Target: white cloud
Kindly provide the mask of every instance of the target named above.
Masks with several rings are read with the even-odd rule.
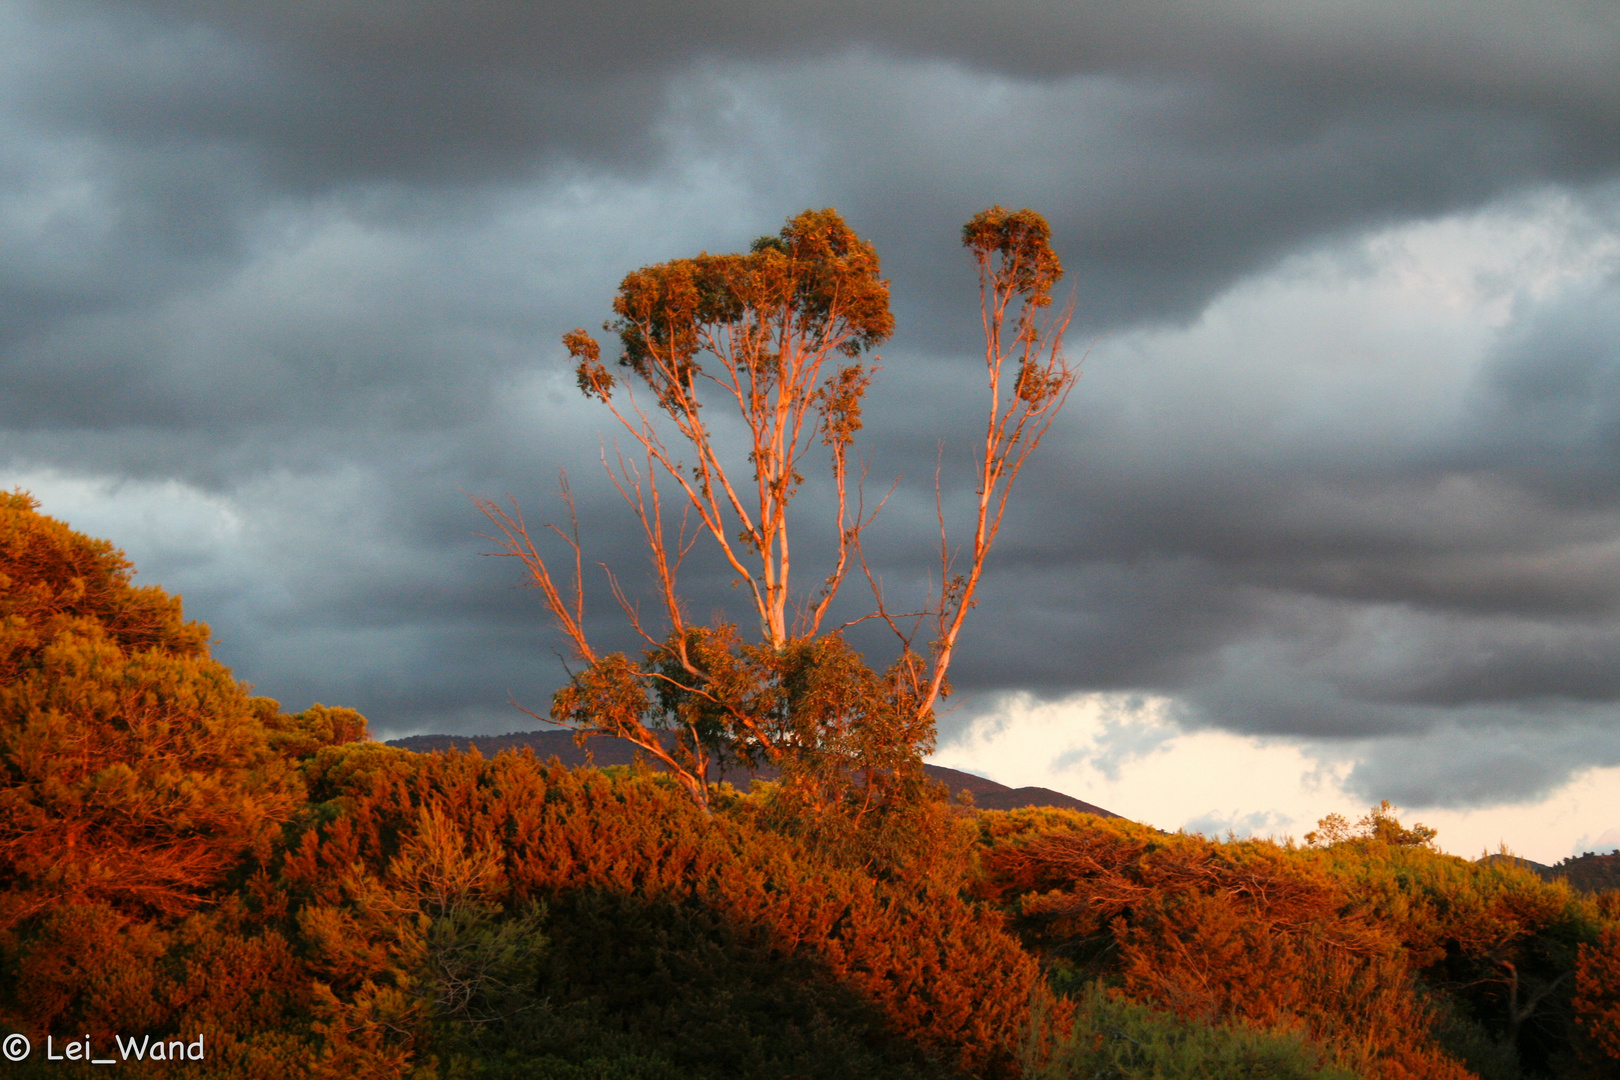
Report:
[[[1576,846],[1576,853],[1592,851],[1600,853],[1606,853],[1620,849],[1620,828],[1610,828],[1595,838],[1582,837]]]
[[[1300,745],[1215,731],[1185,731],[1175,721],[1178,704],[1173,698],[1092,693],[1043,704],[1023,695],[1011,695],[931,759],[934,764],[974,771],[1011,786],[1043,786],[1072,794],[1129,818],[1169,830],[1184,828],[1220,833],[1226,830],[1300,835],[1325,813],[1353,811],[1355,804],[1341,789],[1346,766],[1313,758]]]
[[[188,581],[208,573],[227,553],[240,548],[246,527],[240,507],[230,498],[201,490],[176,480],[138,481],[115,477],[77,475],[54,470],[0,470],[0,488],[28,490],[40,501],[40,512],[67,523],[87,536],[111,538],[134,562],[143,584],[160,581],[173,591],[181,591]]]
[[[1181,705],[1173,698],[1112,694],[1083,694],[1053,702],[1037,702],[1024,695],[1010,695],[930,758],[931,763],[980,774],[1011,786],[1042,786],[1067,793],[1137,821],[1172,831],[1301,838],[1330,812],[1358,819],[1368,807],[1346,790],[1345,782],[1355,763],[1357,747],[1314,745],[1306,741],[1185,730],[1175,721]],[[1420,822],[1439,829],[1438,844],[1447,852],[1472,858],[1505,844],[1521,856],[1548,863],[1585,851],[1620,845],[1620,815],[1620,768],[1589,769],[1536,802],[1458,809],[1415,806],[1401,809],[1404,823]]]

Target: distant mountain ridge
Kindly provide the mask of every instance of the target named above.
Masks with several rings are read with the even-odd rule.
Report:
[[[1620,848],[1607,854],[1588,852],[1578,856],[1567,858],[1552,866],[1515,856],[1496,854],[1485,856],[1480,862],[1492,862],[1507,861],[1536,873],[1545,880],[1565,879],[1577,891],[1595,893],[1620,888]]]
[[[541,759],[557,758],[567,766],[587,765],[586,751],[577,745],[569,731],[535,731],[480,736],[420,735],[387,741],[387,745],[421,753],[473,749],[487,757],[504,751],[530,749]],[[959,770],[924,764],[925,771],[931,778],[946,784],[953,794],[966,790],[972,794],[975,806],[984,809],[1007,810],[1025,807],[1051,807],[1116,819],[1120,815],[1061,792],[1034,786],[1014,788]],[[591,740],[591,760],[596,766],[629,765],[634,761],[636,747],[621,739],[602,737]],[[730,771],[723,777],[744,788],[751,778],[769,779],[774,771],[766,769],[750,772],[742,769]],[[716,772],[710,778],[721,779]]]

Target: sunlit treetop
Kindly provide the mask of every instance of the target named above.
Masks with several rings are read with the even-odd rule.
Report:
[[[209,631],[207,625],[183,620],[180,600],[153,586],[140,587],[132,584],[133,565],[111,542],[85,536],[59,521],[37,512],[38,500],[24,491],[0,492],[0,643],[0,674],[14,673],[23,653],[36,648],[63,622],[84,619],[94,622],[124,649],[155,648],[192,657],[206,653]]]
[[[1064,276],[1061,262],[1050,245],[1050,227],[1043,215],[1028,209],[1009,211],[998,205],[976,214],[962,229],[962,244],[971,250],[980,266],[988,269],[993,254],[997,259],[997,265],[992,271],[994,277],[1014,293],[1022,294],[1026,305],[1032,309],[1050,306],[1052,287]]]
[[[612,307],[617,318],[603,327],[618,334],[623,349],[619,364],[633,371],[664,399],[671,381],[693,377],[696,354],[705,350],[754,375],[793,363],[793,354],[834,352],[853,357],[884,342],[893,332],[888,283],[880,277],[880,261],[873,246],[852,231],[835,209],[807,210],[788,221],[776,236],[760,237],[746,254],[701,255],[640,268],[624,277]],[[606,397],[616,382],[600,361],[599,348],[582,330],[564,338],[577,360],[580,388],[593,397]]]

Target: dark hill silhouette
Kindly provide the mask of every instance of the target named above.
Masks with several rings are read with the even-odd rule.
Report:
[[[1551,868],[1552,876],[1566,878],[1575,889],[1587,892],[1597,892],[1620,888],[1620,848],[1605,854],[1588,852],[1576,857],[1567,858]]]
[[[1607,854],[1588,852],[1576,857],[1567,858],[1554,865],[1550,866],[1512,855],[1492,854],[1478,860],[1483,863],[1506,861],[1535,873],[1546,881],[1565,879],[1574,890],[1593,893],[1620,888],[1620,848]]]
[[[572,735],[565,731],[538,731],[474,736],[421,735],[388,741],[388,745],[416,752],[477,749],[485,757],[507,750],[531,749],[542,760],[556,757],[563,765],[576,766],[587,764],[587,752],[576,744]],[[1115,819],[1117,814],[1061,792],[1034,786],[1013,788],[979,776],[939,766],[923,766],[929,777],[946,784],[953,794],[965,790],[972,794],[975,806],[985,809],[1007,810],[1025,807],[1053,807]],[[597,766],[628,765],[634,761],[635,747],[624,740],[603,736],[590,742],[590,759]],[[751,778],[769,779],[775,771],[765,768],[753,771],[733,769],[722,777],[744,788]],[[722,778],[715,772],[713,779]]]

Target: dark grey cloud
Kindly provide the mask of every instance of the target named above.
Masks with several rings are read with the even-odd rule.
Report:
[[[272,7],[214,0],[159,0],[128,7],[147,12],[152,22],[179,28],[207,27],[337,75],[386,57],[391,66],[452,83],[470,83],[469,71],[555,72],[570,78],[608,80],[641,70],[666,70],[697,57],[789,58],[858,43],[885,47],[907,56],[941,57],[1002,72],[1046,79],[1096,67],[1209,71],[1233,79],[1323,87],[1340,97],[1353,93],[1424,92],[1462,97],[1529,99],[1547,106],[1582,106],[1613,97],[1616,21],[1613,12],[1596,4],[1546,4],[1533,13],[1506,2],[1472,6],[1438,5],[1397,13],[1344,6],[1246,3],[1215,9],[1192,3],[1080,3],[1057,7],[1039,2],[916,4],[718,2],[675,9],[657,3],[621,3],[584,11],[570,4],[487,1],[472,7],[425,2],[379,6],[362,3],[291,3]]]
[[[836,205],[878,245],[894,283],[899,329],[870,402],[873,490],[904,477],[870,544],[893,597],[921,597],[937,574],[931,477],[941,461],[947,516],[960,537],[978,414],[971,273],[955,242],[959,222],[993,201],[1047,212],[1076,289],[1075,353],[1095,342],[1079,392],[1020,487],[955,676],[964,706],[942,722],[950,736],[1007,690],[1054,698],[1092,689],[1175,695],[1183,723],[1362,747],[1355,784],[1421,804],[1531,795],[1593,760],[1617,761],[1620,401],[1620,294],[1614,279],[1620,152],[1620,26],[1597,5],[1435,7],[1401,14],[1263,4],[644,5],[139,2],[0,5],[0,467],[86,514],[209,621],[238,674],[296,707],[315,699],[359,705],[384,732],[524,726],[506,696],[541,705],[559,676],[556,641],[509,563],[481,558],[483,522],[464,495],[519,494],[535,523],[555,518],[555,469],[568,468],[594,552],[638,585],[644,561],[597,460],[611,423],[573,391],[558,333],[598,323],[626,269],[699,250],[735,250],[803,206]],[[1564,239],[1463,302],[1511,309],[1484,332],[1403,310],[1376,341],[1319,300],[1387,274],[1393,257],[1363,242],[1383,230],[1481,215]],[[699,555],[687,577],[699,608],[733,615],[723,569]],[[593,621],[611,647],[635,647],[593,571]],[[827,499],[809,490],[801,519],[813,527]],[[857,640],[877,660],[892,646],[864,628]]]
[[[1483,717],[1469,724],[1455,724],[1453,716],[1430,718],[1421,737],[1371,745],[1347,778],[1346,788],[1368,800],[1388,798],[1400,804],[1455,808],[1535,800],[1569,779],[1572,773],[1588,768],[1620,765],[1620,753],[1615,752],[1611,717],[1562,713],[1552,709],[1507,716],[1496,709],[1493,722]],[[1435,769],[1436,761],[1446,762],[1445,769]]]
[[[1371,428],[1361,439],[1345,441],[1334,424],[1285,434],[1253,423],[1253,412],[1213,413],[1177,439],[1168,371],[1138,440],[1094,410],[1080,445],[1092,452],[1088,468],[1044,480],[1040,513],[1025,513],[1008,561],[998,568],[1001,644],[979,654],[985,673],[1028,670],[1022,685],[1057,698],[1075,688],[1155,687],[1182,698],[1184,722],[1253,734],[1344,740],[1382,739],[1350,776],[1357,793],[1433,806],[1536,797],[1581,769],[1617,761],[1617,578],[1616,449],[1609,397],[1615,364],[1613,274],[1605,271],[1588,284],[1535,301],[1525,297],[1472,373],[1446,385],[1450,400],[1412,418],[1347,399],[1345,418]],[[1026,661],[1028,642],[1061,642],[1074,650],[1068,666],[1084,675],[1067,683],[1056,660]],[[1127,567],[1134,577],[1126,602],[1108,582]],[[1268,390],[1245,385],[1244,398],[1266,404]],[[1414,367],[1387,373],[1391,380],[1420,376]],[[1092,666],[1126,676],[1116,684]]]
[[[1523,13],[1505,4],[1492,20],[1446,8],[1398,19],[1326,9],[1303,14],[1251,3],[1212,13],[1198,5],[959,5],[920,12],[906,5],[616,5],[584,12],[565,4],[375,5],[84,2],[31,20],[50,47],[30,50],[20,97],[24,115],[128,149],[196,147],[235,158],[229,171],[300,195],[353,184],[508,184],[568,161],[643,172],[667,160],[671,92],[697,110],[694,135],[727,139],[728,96],[778,98],[795,139],[825,147],[818,191],[869,215],[900,268],[934,293],[941,246],[915,240],[997,197],[1046,204],[1074,258],[1085,309],[1101,319],[1187,315],[1217,287],[1312,235],[1479,202],[1523,183],[1601,177],[1620,152],[1612,17],[1581,4]]]

